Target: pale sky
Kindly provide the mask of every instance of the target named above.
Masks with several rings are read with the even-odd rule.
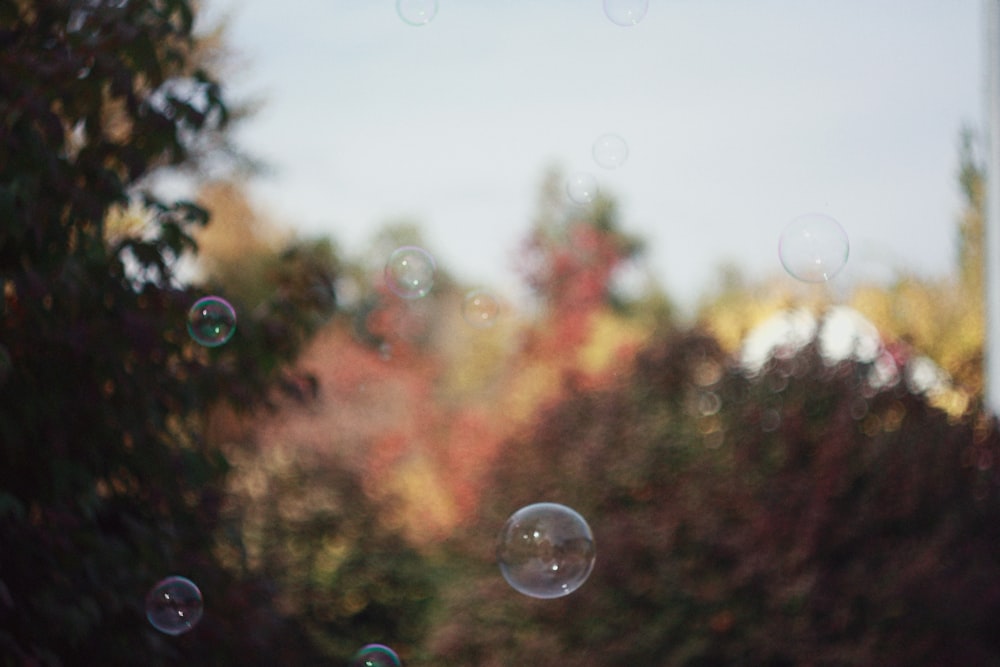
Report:
[[[735,262],[754,276],[781,272],[776,243],[785,222],[802,213],[821,212],[839,219],[851,240],[851,258],[836,280],[843,286],[863,276],[890,277],[899,267],[939,275],[951,267],[960,201],[956,177],[960,127],[980,123],[981,40],[980,3],[975,0],[651,0],[647,16],[635,27],[621,28],[604,16],[601,0],[440,0],[437,14],[429,24],[415,28],[400,20],[393,0],[211,0],[211,16],[227,9],[231,15],[230,45],[248,64],[229,84],[235,96],[263,96],[267,104],[237,135],[242,145],[274,166],[274,175],[254,183],[254,197],[269,214],[307,235],[328,235],[353,254],[387,221],[408,218],[420,223],[429,250],[460,279],[511,294],[517,290],[512,258],[530,226],[542,177],[549,166],[596,175],[602,191],[619,199],[623,228],[647,241],[646,263],[672,297],[687,304],[705,291],[721,262]],[[590,153],[594,140],[611,131],[627,140],[629,159],[616,171],[598,167]]]

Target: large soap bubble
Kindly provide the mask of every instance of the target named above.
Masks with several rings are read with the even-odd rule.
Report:
[[[568,595],[578,589],[590,575],[595,563],[595,545],[590,527],[580,514],[568,507],[554,503],[537,503],[521,508],[507,520],[500,534],[497,549],[497,558],[502,575],[514,589],[530,597],[546,599]]]
[[[193,582],[183,576],[170,576],[158,582],[148,593],[145,603],[147,618],[153,627],[166,634],[179,635],[191,630],[201,619],[203,612],[203,602],[200,590]]]
[[[395,250],[388,259],[385,270],[386,283],[395,294],[406,299],[416,299],[426,296],[430,291],[433,285],[436,271],[436,264],[430,253],[423,249],[415,246],[404,246]]]
[[[566,186],[567,194],[571,201],[579,205],[585,205],[593,203],[597,196],[598,192],[598,183],[596,177],[589,173],[585,172],[578,172],[573,174],[567,179]]]
[[[369,644],[364,646],[355,653],[350,662],[350,667],[401,667],[401,662],[395,651],[387,646],[380,644]]]
[[[397,0],[397,13],[404,22],[412,26],[422,26],[431,22],[437,14],[438,8],[438,0]]]
[[[193,340],[206,347],[217,347],[223,345],[231,339],[236,329],[236,312],[232,305],[223,298],[216,296],[206,296],[195,302],[189,310],[187,328]]]
[[[600,166],[606,169],[616,169],[624,164],[628,157],[629,151],[627,143],[624,138],[616,134],[610,133],[601,136],[595,141],[592,150],[593,156],[596,163]]]
[[[802,281],[818,283],[828,281],[834,277],[846,264],[849,253],[849,241],[846,233],[837,220],[827,215],[816,213],[811,213],[796,217],[787,224],[781,234],[779,245],[779,257],[783,266],[790,275]]]
[[[623,27],[630,27],[636,25],[644,18],[648,10],[649,4],[649,0],[604,0],[603,4],[605,15],[614,23]]]

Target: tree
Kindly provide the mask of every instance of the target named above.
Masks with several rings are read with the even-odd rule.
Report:
[[[909,348],[910,353],[927,355],[946,370],[963,396],[954,403],[953,411],[961,411],[983,398],[983,349],[985,333],[984,288],[984,256],[983,235],[985,215],[984,168],[976,152],[976,138],[969,129],[962,131],[959,157],[958,182],[963,199],[963,208],[958,217],[956,233],[956,265],[953,274],[937,279],[903,274],[890,287],[862,286],[851,296],[851,304],[874,322],[887,338],[894,339]]]
[[[219,82],[197,64],[193,5],[185,0],[80,1],[0,1],[0,279],[4,293],[0,345],[10,367],[0,383],[0,654],[8,665],[129,664],[183,660],[189,664],[216,664],[221,655],[242,656],[244,662],[268,662],[267,653],[250,646],[245,627],[259,607],[225,605],[240,589],[213,555],[214,534],[228,463],[201,435],[205,408],[223,399],[247,406],[264,400],[307,330],[300,303],[320,303],[289,278],[257,314],[239,308],[238,336],[215,352],[195,345],[185,330],[186,312],[201,291],[184,286],[177,274],[179,259],[196,248],[191,231],[207,222],[207,213],[192,201],[163,202],[142,188],[161,170],[185,165],[213,137],[225,134],[229,115]],[[196,578],[213,610],[193,633],[170,642],[144,622],[143,597],[154,581],[173,572]],[[108,228],[109,213],[119,208],[137,211],[137,224]],[[262,640],[282,624],[260,624]],[[331,267],[307,262],[313,275]]]
[[[538,213],[534,226],[519,256],[521,270],[528,285],[557,320],[585,317],[596,307],[607,304],[612,298],[612,278],[623,263],[637,255],[641,250],[641,243],[621,230],[614,200],[600,195],[594,203],[586,207],[566,205],[559,186],[560,178],[558,172],[549,172],[542,185]]]
[[[956,222],[956,262],[952,270],[945,276],[927,276],[908,270],[897,270],[890,283],[874,283],[854,285],[844,301],[872,321],[898,354],[906,356],[927,356],[948,373],[955,390],[941,398],[941,406],[956,414],[973,408],[982,397],[983,385],[982,366],[985,329],[983,273],[984,176],[982,163],[976,152],[976,136],[968,129],[962,131],[960,139],[957,181],[963,200]],[[711,332],[730,351],[735,351],[752,328],[778,311],[795,307],[808,307],[819,315],[835,300],[831,292],[799,284],[785,276],[753,282],[744,278],[736,267],[723,267],[718,288],[700,304],[697,320],[700,326]]]
[[[564,385],[599,383],[616,371],[655,329],[671,327],[673,308],[652,281],[647,281],[644,293],[629,296],[615,291],[618,274],[641,254],[642,242],[623,231],[614,199],[600,196],[586,206],[569,203],[561,185],[562,179],[558,171],[549,171],[541,184],[537,216],[518,257],[520,273],[537,300],[537,313],[521,335],[522,342],[505,387],[504,413],[514,424],[525,424],[540,406],[557,398]]]
[[[589,666],[630,664],[695,665],[991,664],[1000,659],[1000,645],[993,627],[999,608],[1000,481],[995,473],[1000,441],[996,420],[983,414],[955,421],[900,384],[886,379],[869,364],[847,361],[828,366],[814,342],[795,354],[774,358],[756,375],[734,364],[714,339],[697,331],[683,331],[655,341],[640,353],[631,372],[615,386],[574,391],[541,414],[534,429],[504,446],[478,524],[454,544],[466,565],[455,586],[445,593],[426,664],[509,665],[528,660]],[[564,599],[539,601],[521,596],[503,582],[493,560],[496,535],[507,516],[519,507],[542,500],[571,506],[591,522],[597,549],[596,569],[581,589]]]

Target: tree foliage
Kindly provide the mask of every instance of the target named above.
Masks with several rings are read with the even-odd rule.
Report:
[[[976,137],[968,129],[962,133],[959,158],[958,183],[963,201],[956,227],[956,266],[951,275],[936,279],[909,274],[901,276],[885,290],[876,286],[863,286],[857,290],[852,299],[853,305],[871,319],[887,335],[928,356],[944,368],[964,395],[964,403],[971,403],[981,398],[983,391],[983,347],[985,339],[984,251],[983,238],[985,214],[984,168],[976,152]]]
[[[621,664],[704,665],[991,664],[1000,658],[993,620],[1000,609],[998,533],[1000,486],[994,463],[1000,453],[1000,435],[992,418],[979,417],[956,424],[902,384],[882,382],[869,364],[847,361],[828,366],[813,344],[794,355],[775,358],[756,376],[734,365],[713,339],[693,330],[659,340],[641,352],[630,375],[611,386],[575,392],[542,414],[535,429],[504,447],[476,526],[463,540],[468,565],[461,583],[445,593],[446,611],[429,644],[432,664],[507,665],[525,661],[598,665]],[[589,517],[597,546],[597,566],[589,581],[569,598],[543,602],[522,597],[503,583],[492,560],[497,529],[516,508],[536,501],[563,502]]]
[[[164,201],[149,189],[162,170],[197,165],[228,143],[231,108],[212,70],[217,33],[205,42],[193,33],[195,4],[186,0],[0,1],[0,665],[326,664],[373,640],[393,644],[410,664],[508,665],[527,660],[592,665],[993,664],[1000,656],[992,621],[1000,610],[999,436],[995,419],[977,413],[974,400],[947,415],[905,384],[907,353],[892,374],[865,361],[828,362],[813,345],[776,355],[756,374],[737,364],[731,354],[755,320],[798,297],[766,290],[748,296],[734,277],[704,314],[705,329],[676,329],[669,302],[656,292],[630,299],[615,291],[616,276],[642,249],[620,226],[613,200],[568,208],[550,176],[544,185],[539,217],[519,256],[524,277],[539,298],[537,313],[505,311],[495,328],[470,329],[459,314],[466,288],[440,268],[432,295],[416,301],[398,299],[380,282],[384,259],[396,245],[421,242],[416,226],[397,225],[376,236],[371,259],[346,262],[331,241],[271,234],[235,184],[211,183],[193,201]],[[968,203],[960,223],[960,277],[934,285],[916,278],[854,297],[889,335],[935,357],[975,396],[979,347],[981,171],[968,151],[959,177]],[[570,598],[539,603],[506,586],[493,563],[495,531],[517,507],[542,500],[567,503],[591,520],[599,561],[591,580]],[[161,635],[144,622],[143,597],[153,582],[169,574],[188,575],[203,588],[207,610],[201,625],[181,638]],[[205,292],[224,293],[239,311],[237,336],[218,350],[196,346],[185,330],[186,309]],[[202,243],[198,288],[185,283],[185,270]]]
[[[230,575],[213,559],[212,548],[228,461],[203,440],[202,423],[205,408],[225,399],[244,405],[262,401],[313,323],[306,318],[332,306],[329,295],[334,266],[294,252],[277,276],[278,286],[259,310],[250,314],[237,300],[239,334],[232,344],[213,353],[192,343],[185,330],[186,311],[201,292],[183,285],[177,274],[180,258],[196,249],[192,231],[207,221],[206,211],[190,201],[162,201],[143,188],[159,170],[184,165],[205,141],[226,131],[228,112],[220,85],[195,62],[194,7],[185,0],[0,2],[0,282],[4,287],[0,348],[10,367],[0,380],[0,649],[5,664],[155,664],[182,659],[189,664],[212,664],[220,655],[242,655],[251,663],[266,657],[248,649],[243,627],[255,611],[243,605],[208,615],[201,630],[171,643],[144,622],[143,597],[154,581],[174,572],[195,578],[213,607],[239,594]],[[112,211],[135,211],[137,222],[108,228]],[[309,291],[317,281],[328,284],[326,296]]]

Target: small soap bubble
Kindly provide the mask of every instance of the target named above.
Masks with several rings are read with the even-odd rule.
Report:
[[[387,646],[380,644],[369,644],[364,646],[356,652],[349,663],[350,667],[401,667],[401,662],[396,652]]]
[[[606,169],[616,169],[624,164],[628,156],[629,152],[628,146],[625,140],[619,135],[609,133],[601,136],[594,143],[592,152],[596,163],[600,166]]]
[[[570,176],[567,181],[566,188],[569,197],[575,204],[584,205],[592,203],[596,198],[598,190],[598,186],[597,179],[591,174],[584,172],[579,172]]]
[[[623,27],[630,27],[639,23],[645,16],[648,10],[649,4],[649,0],[604,0],[603,4],[605,15],[614,23]]]
[[[462,305],[462,315],[466,322],[474,328],[488,328],[494,325],[499,314],[500,307],[497,299],[487,291],[477,289],[469,292],[465,295]]]
[[[219,296],[207,296],[198,300],[189,310],[187,327],[190,335],[198,343],[207,347],[218,347],[229,341],[235,333],[237,320],[235,310],[229,302]]]
[[[499,536],[497,550],[498,563],[503,577],[516,590],[525,595],[536,598],[547,599],[568,595],[578,589],[590,575],[595,563],[595,547],[592,532],[586,521],[573,509],[557,503],[537,503],[521,508],[507,520]]]
[[[845,266],[849,253],[849,241],[846,233],[839,223],[833,218],[824,214],[810,213],[795,218],[788,223],[781,234],[779,244],[779,258],[786,271],[792,276],[804,282],[819,283],[831,280]]]
[[[203,612],[203,602],[201,592],[193,582],[183,576],[170,576],[160,581],[151,589],[146,598],[145,605],[147,618],[153,627],[162,632],[171,635],[180,635],[190,630],[199,622]]]
[[[397,295],[406,299],[416,299],[426,296],[430,291],[433,285],[436,267],[433,257],[424,249],[414,246],[404,246],[395,250],[390,256],[385,269],[385,276],[388,287]]]
[[[422,26],[427,24],[434,19],[438,10],[438,0],[396,0],[397,12],[400,18],[406,23],[412,26]]]

